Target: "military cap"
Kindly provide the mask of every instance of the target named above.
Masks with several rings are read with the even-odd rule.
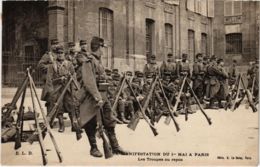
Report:
[[[218,65],[219,63],[225,61],[221,58],[220,57],[217,61]]]
[[[144,74],[141,72],[140,71],[137,75],[138,78],[143,78]]]
[[[102,46],[100,47],[105,47],[106,46],[104,42],[104,39],[99,37],[94,36],[91,41],[91,45],[99,47]]]
[[[126,75],[131,76],[132,76],[132,72],[130,71],[126,71]]]
[[[80,40],[80,47],[82,45],[86,45],[87,43],[87,41],[85,40]]]
[[[112,73],[118,73],[120,71],[118,69],[114,69],[113,68]]]
[[[64,53],[64,51],[63,46],[59,46],[56,48],[56,52],[59,53]]]
[[[53,39],[49,42],[51,42],[51,45],[55,45],[59,43],[58,39]]]
[[[136,76],[142,71],[138,71],[138,70],[134,72],[135,77]]]
[[[233,59],[233,63],[237,63],[237,60]]]
[[[68,42],[68,47],[74,47],[75,45],[75,43],[73,42]]]
[[[205,56],[204,55],[203,60],[208,60],[209,58],[209,56]]]
[[[167,54],[168,59],[169,58],[173,57],[173,54],[169,53],[170,54]]]
[[[214,55],[212,55],[210,59],[211,60],[216,60],[216,56]]]
[[[182,58],[185,59],[187,59],[188,56],[185,52],[183,55],[182,53]]]
[[[120,75],[118,74],[114,74],[113,76],[112,74],[112,79],[116,81],[120,81]]]
[[[156,58],[156,56],[154,55],[152,55],[150,56],[151,60],[155,60]]]
[[[199,53],[197,55],[196,53],[196,58],[201,57],[203,56],[201,55],[203,54]]]
[[[110,69],[105,69],[105,73],[109,76],[111,76],[112,72]]]

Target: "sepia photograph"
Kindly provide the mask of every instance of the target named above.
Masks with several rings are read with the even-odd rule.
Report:
[[[54,0],[14,1],[5,0],[0,2],[1,21],[0,25],[1,37],[1,97],[1,165],[7,166],[142,166],[257,166],[259,162],[259,54],[260,0]]]

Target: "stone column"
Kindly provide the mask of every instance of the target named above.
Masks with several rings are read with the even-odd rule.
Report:
[[[64,40],[64,17],[65,5],[65,1],[53,0],[54,1],[49,1],[48,11],[49,23],[49,37],[48,35],[49,40],[49,44],[50,44],[50,40],[56,38],[63,44]]]

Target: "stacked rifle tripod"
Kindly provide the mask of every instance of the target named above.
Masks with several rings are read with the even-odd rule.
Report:
[[[149,107],[150,99],[152,99],[152,97],[155,91],[156,86],[158,85],[161,92],[162,92],[163,98],[164,101],[167,108],[167,110],[168,116],[167,116],[164,124],[169,125],[171,120],[173,120],[174,125],[177,131],[177,133],[180,129],[178,124],[175,118],[177,115],[176,111],[178,106],[180,102],[181,94],[183,93],[183,89],[186,84],[189,88],[200,110],[205,117],[209,125],[213,124],[212,123],[211,120],[207,115],[201,105],[199,101],[190,84],[187,80],[187,76],[183,77],[182,84],[175,102],[174,106],[171,105],[166,95],[162,84],[158,76],[155,77],[149,88],[149,92],[148,93],[144,99],[142,105],[139,101],[136,94],[133,89],[129,81],[124,74],[124,76],[121,81],[121,84],[116,94],[115,102],[114,103],[112,109],[115,112],[117,102],[125,84],[127,85],[131,92],[138,106],[138,110],[136,111],[127,127],[133,130],[135,130],[141,118],[143,118],[145,121],[149,126],[154,136],[157,136],[158,134],[157,130],[154,125],[154,121],[152,116],[153,112]],[[185,118],[187,121],[188,115],[188,110],[186,110]],[[155,122],[159,122],[160,117],[158,117],[158,118]]]
[[[19,86],[11,103],[4,107],[5,113],[2,108],[2,127],[4,122],[5,124],[5,119],[9,118],[12,111],[12,110],[16,109],[16,104],[20,97],[21,101],[19,109],[17,121],[16,126],[15,145],[14,149],[19,149],[21,146],[22,139],[23,135],[24,113],[24,104],[27,87],[29,85],[32,104],[34,116],[33,117],[35,124],[35,130],[34,135],[33,133],[34,138],[28,137],[31,138],[31,143],[35,140],[39,142],[40,147],[42,156],[43,164],[44,165],[48,164],[46,148],[43,141],[45,136],[45,132],[48,132],[49,135],[53,144],[58,157],[60,164],[62,161],[62,156],[55,139],[51,131],[51,129],[49,121],[49,117],[44,114],[44,111],[39,98],[36,92],[36,87],[31,75],[30,70],[31,69],[27,68],[27,74],[24,80],[20,86]],[[43,123],[40,123],[38,117],[41,115],[43,119]],[[40,109],[40,113],[39,114],[36,108],[36,102]]]

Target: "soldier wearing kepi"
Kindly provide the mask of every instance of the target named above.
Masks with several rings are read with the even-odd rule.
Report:
[[[174,61],[173,56],[170,52],[167,56],[167,61],[163,61],[163,62],[160,68],[160,72],[162,76],[162,78],[165,78],[169,76],[165,76],[166,73],[170,73],[171,76],[174,76],[176,75],[177,67],[175,62]],[[172,78],[174,77],[170,77]]]
[[[98,37],[93,37],[91,41],[91,53],[88,57],[86,61],[82,64],[81,73],[82,86],[80,90],[79,99],[81,103],[80,108],[80,120],[83,127],[88,137],[89,141],[91,147],[90,154],[95,157],[102,157],[102,154],[97,147],[95,135],[96,134],[97,120],[97,113],[100,112],[100,107],[104,111],[102,114],[104,119],[103,120],[104,127],[106,131],[114,154],[120,154],[125,155],[128,153],[119,146],[115,132],[116,120],[112,116],[113,114],[110,106],[106,96],[102,96],[98,89],[99,78],[105,75],[104,67],[101,63],[102,52],[100,47],[104,46],[104,40]]]
[[[209,90],[209,95],[210,101],[209,108],[214,108],[212,109],[217,108],[214,105],[215,100],[216,102],[216,96],[219,91],[220,87],[220,83],[218,79],[218,76],[220,72],[218,68],[215,55],[213,55],[210,59],[210,64],[207,68],[207,73],[206,71],[208,78],[209,76],[209,82],[207,86]]]
[[[203,98],[204,94],[203,92],[204,86],[203,84],[204,80],[204,76],[205,72],[203,66],[202,58],[202,54],[198,53],[196,56],[196,60],[197,59],[193,66],[193,73],[192,77],[193,81],[193,89],[197,97],[199,98],[201,104],[202,102],[203,104]]]
[[[159,70],[158,66],[156,62],[156,57],[155,55],[151,55],[151,56],[149,59],[148,57],[147,64],[146,63],[143,71],[145,79],[147,76],[147,75],[151,75],[153,76],[159,74]]]
[[[219,108],[223,108],[223,106],[221,102],[222,100],[226,101],[227,100],[228,92],[228,83],[227,81],[228,77],[228,73],[225,71],[224,66],[224,60],[220,58],[220,59],[217,60],[217,63],[219,71],[218,79],[220,83],[220,88],[218,94],[218,99],[217,97],[218,103]]]
[[[88,56],[90,53],[89,54],[86,40],[80,40],[80,52],[79,50],[78,55],[82,55],[83,56],[88,57]]]
[[[49,65],[54,64],[55,61],[56,63],[57,55],[57,48],[59,45],[59,43],[57,39],[52,39],[50,43],[51,43],[50,51],[45,53],[40,60],[38,64],[38,67],[41,72],[42,76],[43,76],[43,80],[45,84],[43,88],[41,96],[41,100],[46,101],[45,107],[46,106],[47,108],[47,113],[49,113],[51,109],[50,106],[50,100],[49,96],[51,89],[51,85],[46,84],[47,73]]]
[[[77,63],[76,58],[75,43],[73,42],[69,42],[68,45],[68,51],[65,56],[66,60],[70,61],[73,65],[76,69],[76,67]]]
[[[47,80],[46,79],[47,84],[51,85],[52,90],[50,93],[50,108],[53,108],[63,89],[68,80],[70,75],[74,76],[75,78],[75,73],[74,68],[71,62],[66,60],[64,54],[63,47],[58,47],[57,50],[57,58],[55,62],[48,67]],[[71,122],[73,122],[72,120],[71,111],[76,111],[75,91],[76,87],[72,84],[71,84],[69,89],[65,94],[63,98],[63,100],[59,106],[57,117],[59,121],[59,132],[64,132],[65,128],[63,118],[63,112],[65,112],[69,113],[70,118]]]
[[[190,77],[191,76],[190,73],[190,68],[189,63],[187,59],[188,55],[187,54],[183,54],[182,57],[182,59],[179,65],[180,76],[181,78],[181,83],[182,83],[185,76],[187,75],[187,79],[186,80],[187,82],[191,82]],[[183,93],[181,94],[181,98],[184,108],[188,110],[186,111],[191,114],[196,112],[194,111],[192,111],[191,108],[191,94],[189,92],[189,88],[187,84],[185,84],[183,89]]]

